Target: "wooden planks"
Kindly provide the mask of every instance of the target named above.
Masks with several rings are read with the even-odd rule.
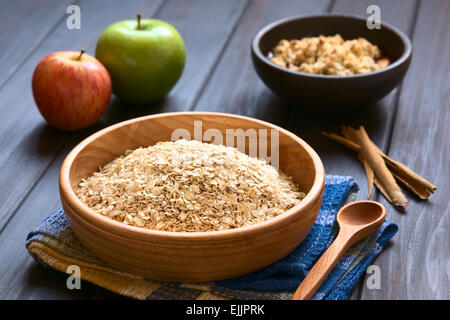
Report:
[[[0,231],[4,226],[9,218],[54,157],[55,153],[60,150],[68,134],[53,129],[46,125],[34,104],[31,89],[31,77],[36,64],[46,55],[52,52],[62,50],[78,50],[84,47],[89,54],[94,54],[95,45],[98,37],[106,26],[124,17],[133,17],[136,11],[147,12],[156,10],[162,1],[155,1],[141,0],[133,2],[133,6],[127,6],[119,10],[112,4],[96,0],[79,3],[82,13],[82,30],[70,30],[66,28],[65,20],[55,27],[51,34],[16,72],[0,90],[0,112],[8,116],[0,118],[0,136],[9,138],[0,140]],[[102,21],[96,17],[99,9],[102,13]],[[119,5],[121,1],[116,1],[115,6]]]
[[[213,75],[196,105],[194,110],[208,110],[237,113],[259,118],[286,127],[307,141],[320,154],[328,174],[352,175],[359,183],[361,187],[358,197],[364,200],[367,196],[367,190],[364,171],[354,154],[321,136],[320,130],[338,131],[341,124],[354,125],[364,124],[373,138],[380,147],[384,148],[388,139],[397,100],[397,90],[366,111],[353,115],[324,117],[316,115],[306,114],[294,105],[288,105],[270,92],[258,78],[253,68],[249,54],[249,45],[253,36],[259,28],[272,21],[285,16],[323,12],[331,5],[327,1],[305,2],[300,5],[298,1],[284,2],[282,7],[271,1],[259,1],[258,6],[254,5],[249,6]],[[407,33],[412,30],[413,20],[415,9],[415,2],[407,1],[360,1],[356,3],[352,1],[336,1],[331,8],[331,13],[340,13],[366,15],[366,9],[369,4],[378,4],[382,11],[382,18],[398,27]]]
[[[53,129],[45,125],[34,104],[30,86],[31,76],[35,66],[42,57],[52,52],[60,50],[77,50],[84,47],[89,54],[93,54],[97,38],[104,28],[110,23],[123,19],[124,16],[131,17],[138,11],[143,13],[152,12],[158,9],[163,1],[154,1],[140,0],[120,10],[116,9],[120,1],[105,3],[97,0],[78,3],[82,11],[82,30],[67,30],[64,20],[56,26],[50,35],[0,90],[0,110],[8,116],[1,119],[1,136],[9,138],[0,140],[0,230],[5,226],[11,216],[17,209],[54,158],[56,153],[62,148],[69,135]],[[25,212],[20,216],[22,220],[11,222],[12,232],[0,249],[2,260],[8,262],[1,265],[0,287],[4,296],[26,299],[27,296],[54,298],[77,297],[86,297],[87,291],[70,293],[65,290],[58,291],[35,285],[43,283],[33,279],[41,277],[55,283],[52,279],[60,279],[57,274],[53,275],[45,271],[41,276],[35,276],[40,269],[23,268],[24,264],[34,266],[23,247],[26,234],[25,228],[31,228],[30,221],[37,222],[49,214],[33,209]],[[40,195],[57,197],[57,179],[47,183],[56,189],[51,189],[52,194],[37,191]],[[52,208],[49,198],[40,198],[42,201],[36,201],[34,208],[47,204]],[[102,22],[97,19],[98,9],[102,11]],[[13,286],[18,280],[23,286]],[[9,231],[0,234],[4,237]],[[64,289],[64,283],[58,283]],[[25,290],[24,287],[33,289]]]
[[[113,99],[112,104],[103,118],[103,122],[108,125],[116,122],[143,115],[163,112],[182,111],[189,109],[203,87],[229,39],[246,6],[246,1],[236,0],[226,1],[193,0],[185,1],[174,0],[166,3],[157,17],[174,25],[183,37],[186,47],[187,56],[185,68],[179,81],[166,98],[161,102],[145,106],[126,106],[120,103],[117,99]]]
[[[26,159],[30,166],[27,170],[35,171],[35,179],[23,178],[22,188],[26,184],[29,194],[22,204],[5,192],[5,197],[8,201],[10,215],[15,212],[13,217],[0,235],[2,239],[23,239],[29,231],[54,210],[60,206],[57,177],[61,163],[69,151],[86,136],[107,125],[130,118],[164,110],[187,109],[194,99],[208,76],[210,71],[245,7],[245,2],[240,0],[213,2],[202,0],[186,1],[166,1],[155,16],[176,26],[185,40],[191,66],[185,70],[180,82],[185,84],[176,87],[171,95],[159,105],[134,107],[121,105],[115,98],[107,113],[98,125],[71,135],[65,134],[62,138],[60,132],[42,125],[42,121],[39,114],[29,122],[30,126],[42,126],[51,133],[44,140],[49,144],[59,144],[47,146],[48,154],[46,161],[30,161],[30,156],[36,151],[25,148],[19,150],[13,145],[13,152]],[[9,246],[9,240],[0,245],[2,255],[8,263],[0,266],[0,288],[9,288],[0,294],[0,298],[18,298],[27,299],[54,298],[87,297],[93,294],[97,299],[104,296],[103,290],[95,288],[94,294],[88,284],[76,293],[68,294],[61,276],[53,275],[58,284],[49,288],[38,286],[29,281],[27,267],[35,264],[23,248],[23,242],[17,241],[17,245]],[[90,41],[86,47],[89,54],[93,52],[98,35],[110,22],[100,21],[93,16],[85,18],[85,28],[91,36],[83,35],[81,39]],[[111,22],[123,19],[125,15],[118,2],[103,9],[99,7],[101,3],[89,2],[90,8],[83,11],[109,10]],[[43,45],[47,47],[49,52],[61,45],[65,30],[61,30],[50,37]],[[151,10],[143,6],[149,2],[140,4],[133,1],[133,7],[129,8],[129,16],[134,16],[135,12],[143,12],[146,16]],[[7,162],[11,167],[11,175],[17,175],[19,170],[14,162]],[[35,269],[33,277],[39,277],[39,269]],[[28,108],[36,108],[29,100]],[[31,72],[34,65],[30,63],[31,71],[25,70],[20,72]],[[36,181],[40,182],[31,190]],[[202,24],[197,23],[202,16]],[[59,154],[54,161],[55,153]],[[35,141],[34,137],[28,145]],[[43,269],[41,276],[45,277]],[[15,89],[11,86],[11,91]],[[4,195],[0,193],[0,198]]]
[[[27,232],[31,230],[38,224],[53,210],[61,206],[58,197],[58,176],[59,170],[55,167],[47,171],[45,176],[41,179],[36,187],[31,191],[30,196],[35,199],[41,198],[43,201],[25,201],[24,203],[10,221],[8,225],[0,234],[1,243],[0,250],[2,258],[0,279],[0,299],[87,299],[96,289],[94,286],[84,281],[81,285],[81,290],[68,290],[66,286],[66,281],[67,277],[61,273],[42,268],[27,254],[25,247],[25,240]]]
[[[421,201],[411,194],[407,194],[411,200],[404,215],[392,211],[388,219],[394,220],[399,226],[399,232],[396,236],[393,245],[377,259],[376,263],[382,269],[381,290],[363,290],[362,299],[450,299],[450,265],[449,242],[450,212],[448,192],[449,188],[450,132],[448,125],[450,121],[449,84],[450,38],[448,34],[448,21],[450,21],[450,2],[443,1],[422,1],[420,7],[412,40],[414,53],[409,73],[403,84],[399,99],[398,109],[389,146],[389,155],[393,158],[399,160],[431,181],[437,186],[437,192],[427,201]],[[380,199],[386,205],[387,201]]]
[[[364,171],[362,167],[352,151],[349,151],[324,137],[319,133],[323,131],[338,132],[341,125],[351,125],[356,127],[361,124],[365,126],[371,138],[380,148],[385,149],[396,105],[398,88],[383,99],[367,109],[362,109],[361,112],[344,115],[332,116],[308,114],[293,106],[294,111],[287,127],[307,141],[321,155],[327,174],[351,175],[356,178],[361,188],[358,196],[360,199],[367,198],[367,189]],[[415,5],[405,5],[406,3],[411,4],[411,1],[359,1],[356,5],[355,1],[337,1],[330,12],[335,13],[357,14],[365,17],[368,4],[378,4],[382,12],[382,19],[397,26],[407,34],[411,31],[415,9]],[[396,18],[402,16],[401,20]]]
[[[286,16],[326,12],[332,1],[327,0],[315,1],[283,1],[282,5],[276,1],[258,0],[260,1],[252,1],[241,20],[232,39],[224,52],[223,56],[214,71],[199,99],[193,109],[197,111],[203,110],[235,113],[258,118],[280,125],[285,125],[291,108],[272,94],[259,79],[254,70],[250,55],[250,44],[257,31],[268,23]]]
[[[306,114],[293,106],[294,111],[289,121],[288,129],[297,134],[310,144],[319,154],[323,161],[327,174],[348,175],[354,177],[360,187],[357,199],[367,199],[368,190],[365,173],[362,165],[356,157],[355,153],[322,136],[320,131],[339,132],[341,125],[350,125],[356,127],[360,125],[364,125],[371,138],[382,150],[386,149],[395,113],[400,88],[397,88],[387,96],[367,109],[363,109],[359,112],[351,114],[334,116],[324,116],[312,114]],[[331,13],[348,14],[354,14],[367,17],[366,8],[373,3],[381,8],[381,19],[396,26],[408,35],[412,32],[416,7],[416,3],[408,0],[398,1],[359,1],[343,0],[334,2]],[[365,279],[361,278],[359,287],[355,288],[352,298],[357,300],[361,295],[361,288],[365,286]],[[392,212],[391,207],[387,205],[387,219],[389,219]],[[387,270],[380,269],[383,276],[388,277]],[[371,198],[375,199],[379,195],[375,192]]]
[[[63,18],[65,14],[65,10],[68,5],[78,3],[67,0],[62,1],[42,0],[23,0],[9,1],[3,0],[0,5],[0,62],[0,88],[4,84],[37,47],[42,43],[53,29]]]
[[[388,209],[388,219],[398,222],[400,230],[390,245],[374,263],[381,268],[381,290],[369,290],[362,281],[360,290],[356,289],[353,298],[372,299],[420,299],[449,298],[449,255],[448,251],[449,235],[448,177],[449,141],[448,66],[450,46],[446,22],[450,19],[449,3],[445,1],[417,1],[354,1],[350,0],[322,1],[283,1],[283,5],[273,0],[244,1],[170,0],[165,2],[138,0],[123,6],[120,1],[105,4],[98,0],[82,1],[82,31],[70,31],[65,28],[65,2],[54,6],[54,10],[36,10],[36,14],[19,10],[22,3],[10,2],[0,10],[0,26],[5,26],[6,12],[14,12],[17,17],[26,13],[31,23],[18,24],[13,31],[21,33],[21,26],[36,36],[28,38],[38,41],[19,45],[13,53],[14,64],[0,64],[0,85],[4,74],[2,67],[9,72],[8,79],[0,89],[0,110],[4,116],[0,120],[0,253],[0,299],[52,299],[111,298],[116,296],[87,283],[82,283],[82,290],[67,291],[64,275],[39,268],[25,252],[24,239],[27,233],[45,217],[60,206],[57,179],[60,165],[71,148],[86,136],[109,124],[145,114],[188,109],[230,112],[256,117],[285,127],[301,136],[319,152],[328,173],[354,176],[361,187],[359,198],[365,198],[367,193],[364,171],[354,154],[320,135],[321,130],[338,131],[341,124],[354,125],[364,124],[375,142],[392,157],[403,162],[435,183],[438,189],[428,202],[412,200],[404,216],[396,212],[377,194],[374,199],[381,199]],[[304,113],[294,106],[286,104],[271,93],[257,77],[250,60],[249,47],[254,33],[262,26],[281,17],[299,14],[327,12],[365,15],[368,4],[379,4],[383,18],[413,36],[413,62],[402,86],[371,108],[358,114],[335,117],[321,117]],[[114,99],[107,113],[98,125],[74,134],[65,134],[45,126],[34,105],[30,88],[31,75],[35,65],[45,55],[56,50],[84,48],[93,55],[97,37],[109,23],[126,18],[133,18],[138,11],[147,16],[154,15],[175,25],[185,40],[188,53],[187,66],[180,81],[166,100],[154,105],[139,107],[124,106]],[[37,21],[37,16],[47,15],[47,22]],[[41,6],[50,6],[50,2],[40,0]],[[33,19],[38,25],[35,31],[31,28]],[[102,20],[98,19],[98,11],[102,11]]]

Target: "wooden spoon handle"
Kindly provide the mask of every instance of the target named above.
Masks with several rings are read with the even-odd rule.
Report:
[[[310,299],[319,288],[328,275],[335,266],[340,258],[348,247],[348,242],[349,238],[345,236],[340,232],[337,237],[331,245],[311,269],[293,295],[292,300],[305,300]]]

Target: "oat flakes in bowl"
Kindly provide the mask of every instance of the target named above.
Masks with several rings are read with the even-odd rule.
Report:
[[[146,116],[119,123],[99,131],[84,140],[71,151],[62,164],[59,179],[61,200],[65,215],[74,234],[87,249],[112,267],[138,275],[158,280],[188,282],[211,281],[239,276],[260,269],[277,261],[294,250],[306,236],[313,225],[321,206],[324,189],[325,174],[322,162],[315,151],[299,137],[278,126],[252,118],[229,114],[206,112],[179,112]],[[125,154],[127,150],[135,150],[142,146],[153,146],[173,140],[173,133],[180,130],[194,137],[194,124],[197,120],[202,122],[202,135],[212,131],[225,137],[230,130],[236,133],[254,131],[254,142],[264,138],[277,143],[262,145],[263,158],[268,159],[283,172],[292,177],[292,181],[305,196],[290,209],[267,220],[246,226],[215,231],[191,232],[175,232],[150,229],[126,224],[107,217],[86,205],[77,195],[77,189],[83,179],[87,179],[113,160]],[[239,146],[236,138],[232,144],[226,141],[225,145]],[[240,149],[248,155],[254,155],[246,148]],[[204,141],[211,142],[211,137],[202,137]],[[262,149],[258,143],[258,156]]]
[[[155,230],[178,232],[182,231],[193,232],[216,231],[242,227],[265,221],[281,214],[294,206],[305,196],[288,176],[263,161],[246,155],[235,148],[205,143],[193,140],[180,140],[156,143],[156,145],[127,151],[126,154],[113,160],[89,177],[82,180],[77,190],[78,197],[90,207],[100,214],[125,224]]]

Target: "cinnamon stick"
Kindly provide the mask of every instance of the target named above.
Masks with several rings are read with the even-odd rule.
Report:
[[[368,197],[369,199],[373,191],[374,179],[375,177],[374,172],[367,161],[365,160],[361,154],[358,154],[358,158],[362,163],[364,167],[366,174],[368,186]]]
[[[427,199],[437,189],[434,185],[429,182],[400,162],[391,159],[380,150],[378,149],[380,153],[384,159],[389,170],[393,173],[395,177],[409,189],[417,195],[422,199]]]
[[[357,152],[359,152],[361,151],[361,147],[360,146],[349,139],[345,137],[340,136],[334,133],[329,133],[322,131],[321,134],[342,144]]]
[[[396,182],[394,177],[387,167],[382,157],[373,142],[369,138],[364,128],[362,125],[358,131],[350,127],[346,129],[344,134],[352,138],[352,140],[358,143],[361,148],[361,153],[365,161],[367,161],[385,192],[388,200],[396,206],[402,207],[407,206],[408,202],[401,189]]]
[[[397,180],[420,198],[426,200],[437,189],[434,185],[413,171],[405,165],[397,161],[390,158],[377,147],[375,146],[377,150],[384,160],[388,168]],[[361,152],[361,148],[359,144],[355,143],[348,135],[347,129],[343,126],[342,131],[347,136],[343,137],[334,133],[330,133],[322,132],[323,135],[359,153]]]

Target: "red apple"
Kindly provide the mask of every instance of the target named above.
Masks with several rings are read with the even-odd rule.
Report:
[[[99,61],[82,50],[81,52],[67,51],[55,52],[43,58],[35,69],[32,80],[32,88],[35,101],[41,114],[50,125],[63,130],[72,131],[84,128],[92,125],[100,119],[107,107],[110,99],[112,87],[110,77],[106,69]]]

